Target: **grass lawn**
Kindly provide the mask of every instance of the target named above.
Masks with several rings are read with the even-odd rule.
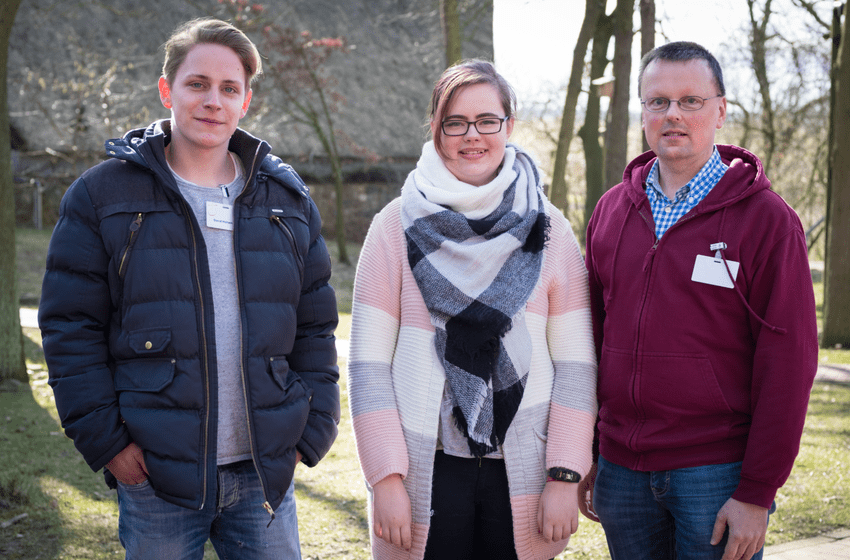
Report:
[[[101,474],[92,473],[67,438],[63,437],[49,386],[37,329],[25,329],[30,386],[13,393],[0,393],[0,545],[0,557],[11,560],[59,558],[93,560],[122,557],[123,551],[117,537],[117,506],[114,493],[103,484]],[[818,382],[813,389],[800,453],[789,480],[777,496],[778,511],[772,518],[767,544],[776,544],[827,532],[834,529],[850,527],[850,384]],[[307,559],[369,559],[369,551],[364,484],[361,477],[349,419],[345,360],[340,360],[343,417],[339,437],[327,457],[313,470],[300,465],[296,472],[296,489],[303,558]],[[18,230],[19,292],[37,297],[48,232]],[[560,560],[601,560],[609,558],[600,526],[582,518],[579,530]],[[350,328],[350,297],[354,267],[334,266],[334,283],[339,295],[341,316],[339,335],[346,338]],[[850,364],[850,350],[821,351],[821,362]],[[217,558],[210,548],[204,558]],[[822,283],[817,283],[816,292],[822,291]],[[356,247],[349,251],[356,259]],[[822,302],[818,294],[819,312]]]

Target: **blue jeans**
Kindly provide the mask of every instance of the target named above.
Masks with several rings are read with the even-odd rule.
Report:
[[[712,546],[710,542],[717,513],[738,487],[742,463],[734,463],[652,472],[634,471],[607,461],[600,456],[593,496],[593,506],[604,528],[612,560],[719,560],[723,556],[729,530],[718,545]],[[751,558],[761,560],[763,549]]]
[[[203,558],[205,543],[209,538],[221,560],[244,559],[272,559],[301,560],[293,482],[290,486],[283,501],[276,511],[275,519],[269,526],[270,516],[261,504],[265,502],[258,475],[251,460],[218,467],[218,489],[216,503],[207,503],[202,510],[187,509],[167,502],[155,496],[149,480],[137,485],[118,484],[119,520],[119,538],[126,551],[126,560],[199,560]]]

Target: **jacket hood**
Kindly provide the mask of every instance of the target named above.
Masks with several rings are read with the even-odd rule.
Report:
[[[769,189],[771,184],[764,172],[761,160],[750,152],[737,146],[717,144],[716,147],[724,164],[729,166],[727,171],[701,202],[689,211],[688,215],[694,217],[725,209],[762,191]],[[633,205],[638,208],[643,205],[650,206],[645,190],[646,180],[651,169],[657,158],[653,151],[648,151],[635,158],[626,168],[623,179],[627,194]],[[787,330],[769,323],[760,315],[753,310],[737,284],[733,282],[733,287],[744,305],[755,319],[772,331],[784,334]],[[724,210],[719,233],[723,238],[726,211]],[[718,253],[726,264],[725,252],[721,249]]]
[[[738,146],[717,144],[717,148],[722,160],[729,168],[721,180],[692,211],[697,214],[715,211],[749,197],[759,192],[770,188],[770,182],[765,173],[761,162],[754,154]],[[657,158],[653,151],[647,151],[636,158],[626,167],[623,177],[624,184],[628,185],[627,192],[634,205],[639,206],[648,201],[645,191],[645,183],[651,169]]]
[[[134,163],[163,176],[167,185],[171,175],[165,156],[165,147],[171,140],[171,119],[163,119],[152,123],[146,127],[130,130],[122,137],[105,141],[106,156]],[[262,173],[274,177],[281,183],[293,188],[306,198],[309,194],[309,189],[293,169],[279,158],[271,154],[271,146],[266,142],[255,137],[241,129],[237,128],[230,140],[228,148],[240,158],[246,171],[246,176],[253,178]],[[252,186],[248,183],[246,190]]]

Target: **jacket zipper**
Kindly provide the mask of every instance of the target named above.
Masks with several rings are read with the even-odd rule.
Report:
[[[126,271],[126,265],[136,239],[143,220],[143,213],[139,212],[129,227],[129,234],[127,246],[121,258],[118,272],[119,278],[123,278]]]
[[[203,509],[205,504],[208,481],[207,465],[209,446],[210,414],[210,381],[207,340],[205,325],[205,307],[202,287],[200,281],[199,265],[197,254],[197,241],[191,218],[191,210],[185,201],[181,199],[181,205],[189,223],[193,253],[194,274],[200,306],[200,321],[201,339],[204,379],[205,416],[204,421],[205,426],[204,433],[204,450],[203,455],[204,467],[202,501],[199,510]]]
[[[262,492],[265,499],[262,505],[270,516],[270,518],[267,528],[275,519],[276,515],[268,500],[268,495],[264,479],[261,472],[259,459],[256,453],[256,449],[254,433],[248,399],[248,393],[247,378],[245,374],[244,351],[244,330],[245,326],[240,322],[240,370],[248,431],[249,443],[251,447],[251,451],[254,465],[257,472],[261,487]],[[234,215],[234,254],[235,280],[238,298],[240,294],[239,273],[237,265],[236,251],[237,223]],[[259,171],[256,167],[260,150],[259,146],[255,151],[251,166],[250,175],[252,181],[256,182]],[[240,314],[242,305],[240,296]]]
[[[643,333],[641,327],[644,314],[645,305],[648,297],[648,287],[650,280],[654,258],[660,240],[655,234],[653,223],[646,215],[643,209],[637,209],[638,213],[643,219],[652,233],[655,240],[652,246],[644,258],[642,270],[646,273],[643,294],[640,304],[640,309],[637,320],[634,354],[634,374],[631,383],[632,404],[640,414],[640,421],[635,424],[629,437],[630,446],[634,446],[636,440],[641,427],[646,419],[640,402],[639,391],[639,378],[638,373],[640,361],[640,341]]]
[[[650,229],[655,239],[654,243],[645,256],[642,269],[647,275],[638,317],[638,323],[636,327],[636,339],[634,351],[634,357],[635,369],[640,362],[640,342],[642,334],[641,326],[648,297],[648,288],[654,260],[660,240],[655,234],[655,229],[652,222],[646,215],[643,208],[636,210]],[[630,445],[634,446],[639,432],[644,420],[641,406],[639,406],[638,387],[638,378],[637,371],[632,381],[631,393],[632,391],[632,401],[635,409],[641,411],[642,420],[633,428],[629,439]],[[683,216],[668,228],[667,232],[677,225],[694,217],[692,214]]]

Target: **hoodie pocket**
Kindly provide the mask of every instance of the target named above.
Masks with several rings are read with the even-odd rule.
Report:
[[[647,410],[654,410],[661,418],[690,417],[704,417],[733,412],[724,397],[709,358],[703,355],[675,354],[644,354],[641,370],[641,380],[639,384],[639,400]]]
[[[633,352],[603,347],[599,374],[600,428],[605,434],[636,451],[696,445],[719,441],[727,438],[731,428],[730,420],[735,415],[724,396],[709,358],[700,354],[666,353],[643,353],[636,363]]]
[[[724,396],[709,359],[703,355],[667,354],[644,355],[637,391],[638,406],[644,413],[646,421],[641,432],[641,441],[650,447],[695,446],[721,441],[729,437],[734,415]]]

